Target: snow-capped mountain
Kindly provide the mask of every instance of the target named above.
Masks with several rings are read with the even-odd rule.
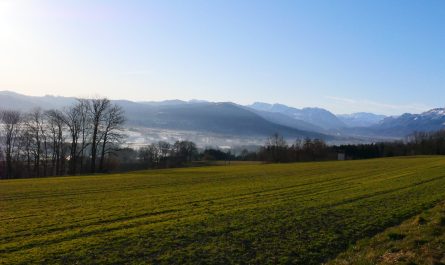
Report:
[[[371,113],[363,112],[357,112],[359,113],[345,114],[341,114],[337,115],[338,118],[348,126],[351,127],[366,127],[371,126],[377,124],[387,117],[387,116],[383,115],[379,115]]]
[[[327,110],[319,108],[309,108],[299,109],[280,104],[270,104],[258,102],[246,107],[248,107],[257,111],[259,115],[276,123],[298,128],[303,128],[327,134],[360,137],[377,137],[381,138],[390,137],[387,139],[402,138],[415,132],[430,132],[445,129],[445,108],[437,108],[418,114],[414,114],[406,113],[400,116],[387,116],[370,113],[361,112],[357,113],[340,115],[336,116]],[[280,114],[280,117],[271,114]],[[283,119],[284,115],[288,119]]]
[[[445,129],[445,108],[437,108],[418,114],[414,114],[406,113],[400,116],[396,117],[388,117],[384,119],[376,125],[369,127],[369,129],[375,132],[383,135],[396,136],[406,136],[415,132],[427,132],[436,131],[440,130]]]
[[[324,109],[320,108],[307,108],[299,109],[291,107],[281,104],[271,104],[260,102],[256,102],[251,105],[245,107],[260,111],[264,111],[276,113],[280,113],[292,118],[298,121],[303,121],[326,130],[333,130],[341,128],[346,127],[346,124],[342,122],[339,118],[332,113]]]
[[[423,116],[428,116],[434,119],[438,119],[444,116],[445,116],[445,108],[437,108],[430,110],[421,114]]]

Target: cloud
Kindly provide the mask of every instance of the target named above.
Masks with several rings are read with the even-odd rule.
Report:
[[[417,113],[427,111],[433,107],[418,103],[404,104],[390,104],[363,99],[356,99],[348,98],[333,96],[326,96],[326,98],[332,101],[337,104],[340,103],[340,106],[337,105],[335,109],[337,109],[346,113],[362,111],[369,112],[384,114],[389,115],[397,115],[408,112],[411,113]]]

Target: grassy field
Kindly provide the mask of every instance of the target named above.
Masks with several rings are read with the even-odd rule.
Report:
[[[0,264],[99,264],[183,264],[187,263],[210,264],[318,264],[336,256],[358,240],[374,235],[432,206],[445,198],[445,157],[398,158],[334,162],[261,165],[235,165],[138,172],[122,174],[55,178],[0,181]]]
[[[330,261],[327,265],[372,265],[376,264],[381,265],[406,264],[413,265],[441,265],[445,264],[445,203],[443,202],[435,207],[425,211],[421,214],[409,219],[398,226],[392,227],[377,235],[371,238],[361,240],[345,252],[341,254],[335,259]]]

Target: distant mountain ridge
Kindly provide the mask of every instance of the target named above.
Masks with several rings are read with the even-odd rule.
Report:
[[[246,107],[248,107],[257,110],[283,114],[293,118],[322,128],[328,130],[337,129],[347,127],[337,116],[330,112],[324,109],[320,108],[307,108],[299,109],[281,104],[271,104],[260,102],[256,102]]]
[[[238,136],[269,136],[275,133],[279,133],[288,138],[318,138],[327,140],[333,138],[331,136],[316,132],[304,130],[280,124],[274,123],[249,110],[242,106],[229,102],[216,103],[210,102],[193,100],[189,102],[178,100],[171,100],[159,102],[136,102],[125,100],[113,100],[113,102],[119,105],[124,109],[127,119],[127,126],[138,126],[148,128],[156,128],[174,130],[205,132]],[[25,111],[38,107],[45,109],[66,107],[75,102],[75,98],[54,97],[50,96],[38,97],[27,96],[7,91],[5,92],[0,92],[0,104],[2,109],[15,109]]]
[[[35,96],[30,96],[24,95],[10,91],[0,91],[0,109],[19,109],[25,111],[38,107],[46,109],[57,108],[61,108],[69,105],[75,103],[75,98],[67,97],[63,97],[47,95],[39,97]]]
[[[302,137],[321,138],[326,139],[331,137],[315,132],[306,131],[274,123],[271,122],[237,104],[226,102],[219,103],[205,102],[192,103],[188,102],[177,102],[174,104],[169,103],[163,104],[158,102],[154,103],[143,103],[115,101],[125,109],[128,119],[128,123],[132,125],[150,128],[161,128],[173,130],[190,130],[205,131],[233,135],[242,135],[265,136],[278,132],[288,137]]]
[[[259,110],[248,108],[249,110],[254,112],[265,119],[274,123],[302,130],[312,131],[321,133],[325,133],[329,134],[332,133],[328,130],[323,129],[323,128],[311,123],[301,120],[299,120],[285,114],[277,112],[271,112]]]
[[[384,119],[388,117],[388,116],[383,115],[379,115],[371,113],[363,112],[357,112],[359,113],[345,114],[341,114],[336,116],[345,124],[349,127],[366,127],[371,126],[377,124],[383,120]]]
[[[247,137],[252,136],[258,136],[265,137],[277,132],[289,138],[301,138],[305,137],[327,139],[361,139],[388,139],[401,138],[418,131],[433,131],[445,129],[445,108],[434,109],[418,114],[411,114],[407,113],[397,117],[390,117],[368,113],[359,113],[336,115],[322,108],[305,108],[299,109],[280,104],[271,104],[259,102],[246,106],[242,106],[231,102],[222,102],[218,103],[199,100],[184,101],[180,100],[170,100],[154,102],[135,102],[127,100],[112,100],[123,107],[127,116],[127,125],[161,129],[206,132],[226,135]],[[15,109],[26,111],[38,107],[46,109],[66,107],[76,102],[76,98],[68,97],[45,96],[39,97],[22,95],[11,91],[0,91],[0,109]]]
[[[445,129],[445,108],[437,108],[418,114],[414,114],[406,113],[400,116],[396,117],[388,117],[383,120],[379,123],[369,128],[373,131],[376,132],[376,131],[383,135],[394,136],[405,136],[413,133],[414,132],[421,132],[436,131],[440,130]]]

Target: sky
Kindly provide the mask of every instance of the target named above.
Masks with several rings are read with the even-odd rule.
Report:
[[[349,113],[362,111],[393,115],[409,112],[418,113],[432,108],[445,106],[445,1],[375,0],[248,1],[242,0],[113,1],[79,0],[72,1],[54,0],[0,0],[0,89],[38,96],[49,94],[54,95],[83,97],[100,95],[115,99],[126,99],[138,101],[175,99],[190,100],[230,101],[247,105],[256,101],[285,104],[295,107],[323,107],[335,113]]]

